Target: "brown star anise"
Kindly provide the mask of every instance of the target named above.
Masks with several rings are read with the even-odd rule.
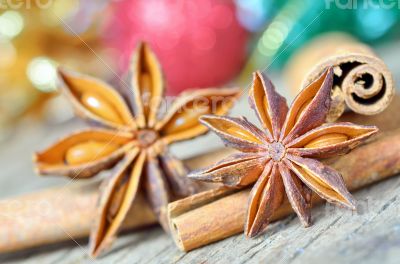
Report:
[[[355,209],[355,202],[348,191],[340,174],[314,158],[323,158],[346,153],[377,132],[377,128],[373,126],[360,126],[349,123],[323,124],[330,106],[330,94],[333,78],[332,69],[328,69],[318,79],[303,90],[295,99],[289,110],[285,99],[278,94],[270,80],[260,72],[255,72],[249,99],[251,105],[263,126],[264,132],[243,118],[220,117],[209,115],[202,116],[201,121],[218,135],[224,142],[226,146],[232,147],[241,151],[204,170],[191,173],[189,177],[205,181],[220,182],[228,186],[241,187],[255,183],[250,194],[245,230],[245,234],[249,237],[255,236],[265,229],[273,214],[282,204],[285,192],[291,205],[303,224],[308,227],[311,222],[310,212],[311,204],[311,190],[329,202],[349,208]]]
[[[161,107],[165,108],[164,87],[162,72],[156,57],[146,44],[140,44],[135,53],[132,63],[132,88],[119,91],[96,79],[61,69],[59,71],[60,78],[63,83],[63,90],[79,116],[90,121],[95,126],[62,139],[46,150],[36,154],[36,163],[37,171],[42,174],[58,174],[80,179],[91,177],[103,170],[110,168],[120,162],[113,174],[108,177],[102,185],[102,192],[98,206],[98,215],[90,239],[91,255],[96,256],[109,246],[113,240],[139,190],[143,190],[153,210],[162,224],[166,228],[164,210],[168,202],[195,193],[197,189],[193,181],[187,178],[187,168],[168,151],[168,144],[189,139],[205,133],[207,129],[198,122],[198,117],[204,114],[226,114],[239,94],[239,89],[205,89],[182,93],[174,102],[163,116]]]

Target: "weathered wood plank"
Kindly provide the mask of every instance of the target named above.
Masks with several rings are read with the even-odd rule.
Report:
[[[360,191],[355,194],[360,203],[358,214],[326,205],[313,209],[314,226],[304,229],[296,217],[292,216],[271,225],[266,233],[255,239],[247,239],[241,234],[188,253],[182,253],[175,246],[172,240],[158,227],[123,235],[117,240],[111,252],[95,262],[87,257],[87,240],[72,241],[58,245],[51,245],[37,249],[0,256],[0,263],[167,263],[260,263],[359,263],[397,263],[400,256],[400,178],[395,177]],[[59,127],[46,128],[33,126],[29,124],[21,125],[14,137],[0,146],[0,198],[17,195],[50,186],[67,184],[65,179],[48,177],[40,179],[32,173],[31,153],[35,150],[43,147],[80,124],[69,123]],[[185,145],[177,146],[174,151],[184,157],[188,148],[192,154],[200,153],[210,146],[210,141],[214,147],[221,144],[216,137],[210,136],[196,140],[200,147],[194,152]],[[252,116],[244,99],[232,115],[241,115]]]

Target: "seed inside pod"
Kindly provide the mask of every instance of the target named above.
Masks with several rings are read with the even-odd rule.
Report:
[[[95,114],[110,121],[114,123],[120,124],[124,123],[119,114],[117,111],[107,99],[98,94],[91,92],[86,92],[82,94],[81,99],[82,103]]]
[[[66,152],[65,159],[66,163],[73,165],[80,164],[96,160],[103,157],[108,155],[118,149],[119,145],[107,142],[90,141],[78,144],[72,147]]]
[[[344,134],[338,133],[332,133],[324,135],[312,140],[303,147],[308,148],[315,148],[322,147],[326,146],[343,142],[347,140],[348,138],[348,136]]]
[[[109,209],[107,215],[107,221],[112,222],[121,207],[123,200],[125,194],[128,186],[129,174],[128,174],[124,177],[123,177],[116,187],[113,194],[112,198],[109,204]]]
[[[313,98],[308,99],[305,103],[304,101],[303,105],[299,108],[297,115],[295,119],[295,123],[296,122],[303,116],[304,112],[304,111],[311,102]]]
[[[140,82],[140,86],[142,95],[142,99],[144,110],[145,115],[148,116],[150,109],[151,102],[152,96],[152,82],[150,74],[146,72],[142,73],[139,80]]]
[[[258,138],[254,136],[250,133],[249,134],[246,130],[238,128],[238,127],[231,126],[231,127],[226,128],[227,132],[230,134],[248,141],[257,143],[261,143],[261,142]]]
[[[190,128],[198,123],[198,119],[201,115],[210,114],[211,110],[209,106],[199,105],[198,107],[194,107],[194,105],[188,105],[185,107],[185,111],[180,111],[180,113],[178,113],[169,121],[168,122],[163,129],[163,133],[169,134],[182,131]]]
[[[263,106],[264,104],[263,108],[265,113],[268,113],[269,104],[266,96],[264,94],[263,99]],[[267,122],[267,125],[271,132],[272,132],[272,128],[271,121],[269,117],[269,114],[266,114],[265,116],[265,120],[263,121]]]

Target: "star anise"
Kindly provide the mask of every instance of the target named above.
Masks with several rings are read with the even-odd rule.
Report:
[[[249,96],[249,101],[263,127],[262,131],[244,118],[220,117],[209,115],[202,116],[201,121],[219,136],[224,142],[226,146],[235,148],[240,151],[210,167],[206,169],[191,173],[189,177],[200,180],[215,182],[220,182],[228,186],[239,187],[247,186],[255,183],[250,194],[245,230],[245,234],[249,237],[255,236],[265,229],[274,213],[282,204],[285,193],[293,209],[300,219],[304,226],[309,226],[311,222],[310,210],[311,206],[311,195],[313,191],[329,202],[355,210],[355,201],[348,191],[341,176],[338,172],[318,161],[314,158],[323,158],[346,153],[377,132],[377,128],[373,126],[360,126],[349,123],[340,123],[324,124],[330,105],[330,95],[333,77],[332,69],[328,69],[314,82],[299,93],[289,110],[284,98],[278,94],[270,80],[263,73],[255,72]]]
[[[37,171],[42,174],[58,174],[80,179],[91,177],[103,170],[108,169],[120,162],[113,174],[108,177],[102,185],[102,192],[98,206],[98,215],[90,237],[91,255],[96,256],[109,246],[114,238],[139,190],[143,190],[152,208],[164,228],[167,227],[164,211],[168,202],[194,193],[198,190],[195,182],[187,178],[187,168],[168,151],[168,144],[189,139],[205,133],[207,129],[198,122],[198,117],[204,114],[226,114],[239,94],[239,89],[218,88],[197,90],[183,93],[174,101],[164,116],[161,109],[168,106],[164,97],[164,84],[161,69],[156,57],[146,44],[141,44],[135,52],[132,62],[132,77],[131,88],[119,91],[96,79],[61,69],[59,71],[60,78],[63,83],[63,90],[79,116],[95,125],[86,130],[78,132],[59,141],[49,148],[36,154]]]

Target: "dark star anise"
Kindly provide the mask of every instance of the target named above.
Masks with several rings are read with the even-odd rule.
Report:
[[[249,99],[250,103],[262,125],[264,130],[259,129],[244,118],[220,117],[209,115],[202,116],[201,121],[219,136],[224,142],[226,146],[235,148],[242,152],[235,154],[206,169],[191,173],[189,177],[200,180],[216,182],[220,182],[228,186],[241,187],[255,183],[251,191],[245,228],[245,234],[250,237],[256,236],[266,228],[274,212],[281,206],[284,199],[285,192],[291,205],[303,224],[308,227],[311,222],[310,211],[312,190],[327,201],[355,210],[355,202],[348,191],[340,174],[314,158],[323,158],[346,153],[377,132],[377,128],[373,126],[360,126],[349,123],[342,123],[324,124],[330,105],[330,95],[333,77],[332,69],[328,69],[315,81],[301,91],[289,109],[284,98],[278,94],[270,80],[260,72],[255,72]]]
[[[41,174],[57,174],[79,179],[91,177],[103,170],[108,169],[120,162],[114,173],[107,178],[102,186],[102,191],[98,207],[98,216],[95,220],[90,239],[91,254],[96,257],[112,243],[139,191],[143,190],[148,201],[163,227],[167,227],[164,211],[168,203],[176,199],[195,193],[197,189],[195,184],[186,177],[187,170],[183,163],[168,152],[168,146],[172,143],[190,139],[205,133],[208,129],[199,123],[198,118],[203,114],[226,114],[239,94],[239,89],[221,88],[196,90],[183,93],[176,99],[163,115],[163,108],[167,107],[164,92],[165,87],[160,65],[155,55],[146,44],[142,44],[137,48],[132,61],[132,86],[119,92],[100,80],[87,76],[60,69],[59,74],[63,84],[63,90],[79,116],[90,121],[93,126],[63,139],[35,156],[37,171]]]

